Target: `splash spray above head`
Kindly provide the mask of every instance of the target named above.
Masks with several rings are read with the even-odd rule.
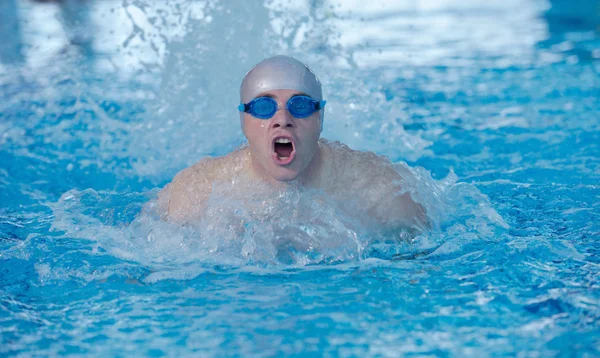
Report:
[[[292,89],[306,94],[316,101],[322,101],[322,96],[321,83],[314,73],[304,64],[292,57],[282,55],[278,55],[265,59],[252,68],[245,76],[240,87],[240,100],[242,104],[247,103],[262,93],[273,90],[284,89]],[[321,131],[323,122],[323,111],[321,111]]]

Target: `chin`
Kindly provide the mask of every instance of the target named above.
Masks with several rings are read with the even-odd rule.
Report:
[[[299,173],[296,171],[285,169],[277,168],[280,170],[277,170],[271,174],[271,177],[277,181],[282,182],[290,182],[297,179],[299,177]]]

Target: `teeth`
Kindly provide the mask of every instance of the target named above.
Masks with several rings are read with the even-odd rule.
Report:
[[[278,156],[278,159],[284,160],[290,158],[287,156]]]
[[[292,143],[291,142],[289,139],[285,138],[279,138],[274,142],[282,144]]]

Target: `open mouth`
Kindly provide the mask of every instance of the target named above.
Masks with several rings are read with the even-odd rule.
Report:
[[[274,139],[273,150],[273,156],[276,162],[283,165],[290,163],[294,159],[295,153],[294,144],[291,138],[285,137],[278,137]]]

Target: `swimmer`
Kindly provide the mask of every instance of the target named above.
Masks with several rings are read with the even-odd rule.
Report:
[[[158,195],[158,206],[166,220],[182,223],[191,223],[201,218],[217,182],[233,182],[231,194],[235,191],[262,190],[266,187],[277,191],[291,184],[320,191],[339,204],[340,209],[364,223],[378,228],[393,229],[402,228],[419,231],[428,226],[428,220],[423,207],[414,201],[404,187],[410,172],[399,173],[386,157],[353,150],[338,142],[332,142],[320,138],[324,122],[324,111],[326,103],[323,99],[320,81],[308,67],[296,59],[286,56],[274,56],[259,63],[246,74],[241,84],[239,109],[241,128],[249,144],[223,157],[201,159],[197,164],[181,171]]]

